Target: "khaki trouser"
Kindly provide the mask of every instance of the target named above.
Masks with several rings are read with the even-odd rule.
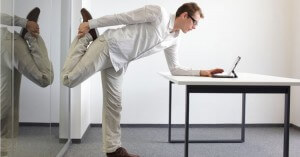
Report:
[[[107,42],[105,40],[102,35],[99,37],[89,45],[92,40],[92,36],[88,33],[83,37],[79,39],[76,37],[73,41],[69,50],[67,58],[65,62],[64,67],[62,73],[62,80],[64,84],[69,87],[73,87],[79,84],[98,71],[101,71],[102,78],[103,96],[103,108],[102,119],[103,141],[103,151],[107,153],[113,152],[121,146],[120,112],[122,108],[121,105],[122,86],[123,74],[124,70],[115,71],[112,65],[109,54]]]
[[[6,27],[1,27],[1,71],[1,82],[0,86],[1,92],[1,115],[1,155],[3,156],[12,150],[13,142],[17,136],[19,127],[19,100],[21,77],[23,75],[38,85],[42,87],[46,87],[53,82],[53,74],[52,65],[48,57],[48,53],[43,39],[39,36],[36,38],[32,37],[28,32],[25,36],[26,41],[17,33],[13,34],[8,31]]]

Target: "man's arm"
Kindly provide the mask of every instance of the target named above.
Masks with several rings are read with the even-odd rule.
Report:
[[[1,24],[7,25],[9,26],[13,26],[14,23],[15,26],[19,26],[23,28],[26,28],[27,21],[28,20],[17,16],[14,16],[14,18],[11,16],[7,14],[3,13],[1,13]]]
[[[1,13],[1,24],[7,25],[10,26],[14,26],[12,25],[23,27],[21,28],[26,28],[33,36],[37,37],[37,34],[39,34],[39,26],[36,22],[30,21],[29,21],[26,19],[22,18],[18,16],[14,16],[14,18],[11,16],[7,14],[3,13]]]
[[[223,69],[218,68],[209,70],[195,70],[179,65],[178,61],[178,57],[177,53],[178,49],[178,44],[176,44],[166,49],[165,50],[165,55],[169,69],[172,75],[179,76],[201,76],[210,77],[214,74],[223,72]]]
[[[112,15],[108,15],[101,17],[97,19],[90,20],[88,21],[90,29],[96,28],[99,27],[113,26],[118,25],[125,25],[141,23],[152,22],[160,18],[161,10],[162,9],[158,6],[154,5],[147,5],[143,7],[135,10],[123,13],[116,14]]]
[[[156,5],[147,5],[143,7],[132,11],[112,15],[108,15],[95,19],[90,20],[86,22],[81,23],[78,30],[79,30],[79,35],[82,36],[87,33],[90,29],[94,29],[94,28],[111,26],[120,25],[127,25],[134,24],[151,22],[160,21],[161,19],[161,7]]]
[[[177,53],[178,49],[178,44],[176,44],[164,50],[165,51],[165,55],[168,66],[170,71],[172,75],[179,75],[179,76],[183,75],[190,76],[199,76],[200,74],[200,70],[193,70],[193,69],[182,66],[179,65],[178,61],[178,57]]]

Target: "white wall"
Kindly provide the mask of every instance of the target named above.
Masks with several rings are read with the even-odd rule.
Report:
[[[194,68],[206,69],[218,67],[227,68],[229,67],[237,55],[243,56],[237,72],[248,72],[288,77],[291,76],[291,59],[292,55],[291,34],[291,1],[283,0],[243,0],[239,1],[231,0],[197,0],[204,13],[205,19],[200,22],[198,28],[187,34],[183,35],[179,56],[181,64],[187,66]],[[165,124],[168,118],[168,82],[157,74],[157,72],[168,70],[163,53],[159,53],[152,56],[135,61],[130,64],[124,79],[123,92],[123,100],[122,123]],[[240,122],[241,108],[241,95],[225,94],[214,94],[198,95],[193,94],[191,98],[191,123],[236,123]],[[259,95],[249,94],[247,97],[247,102],[246,123],[283,123],[283,109],[284,99],[283,95]],[[184,2],[189,1],[174,1],[168,0],[164,1],[154,0],[141,1],[137,0],[115,1],[117,0],[106,1],[102,0],[89,2],[94,5],[86,6],[88,0],[82,4],[89,9],[94,17],[99,17],[104,15],[127,11],[140,7],[146,4],[158,4],[175,13],[176,9]],[[92,84],[91,89],[91,123],[101,123],[102,101],[102,96],[100,74],[96,73],[90,80]],[[179,86],[174,86],[173,105],[173,118],[175,123],[182,123],[184,120],[184,88]],[[107,28],[100,28],[99,31],[102,32]]]
[[[292,0],[292,2],[293,10],[292,8],[293,14],[293,21],[292,25],[293,35],[292,37],[293,41],[293,65],[292,69],[294,78],[300,78],[300,65],[299,61],[300,55],[300,44],[299,46],[300,40],[300,1],[298,0]],[[294,87],[292,91],[293,92],[292,95],[291,104],[292,102],[291,110],[292,116],[292,121],[295,125],[300,126],[300,96],[299,98],[300,88],[298,87]]]

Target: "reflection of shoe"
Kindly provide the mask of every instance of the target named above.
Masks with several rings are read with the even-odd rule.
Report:
[[[38,20],[39,15],[40,13],[40,9],[37,7],[36,7],[30,11],[27,16],[28,21],[32,21],[37,22]],[[25,34],[28,32],[26,28],[22,28],[21,33],[21,37],[24,38]]]
[[[115,152],[111,153],[107,153],[107,157],[139,157],[141,156],[130,154],[128,153],[125,148],[122,147],[118,148]]]
[[[81,9],[81,13],[83,20],[83,22],[88,22],[88,20],[92,19],[92,17],[90,13],[84,8]],[[93,39],[93,40],[97,39],[98,35],[98,31],[95,29],[90,29],[90,31],[89,32]]]

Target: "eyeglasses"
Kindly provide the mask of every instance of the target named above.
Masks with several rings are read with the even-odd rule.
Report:
[[[194,25],[197,26],[198,25],[198,21],[193,18],[193,17],[188,14],[188,18],[189,16],[192,20]]]

